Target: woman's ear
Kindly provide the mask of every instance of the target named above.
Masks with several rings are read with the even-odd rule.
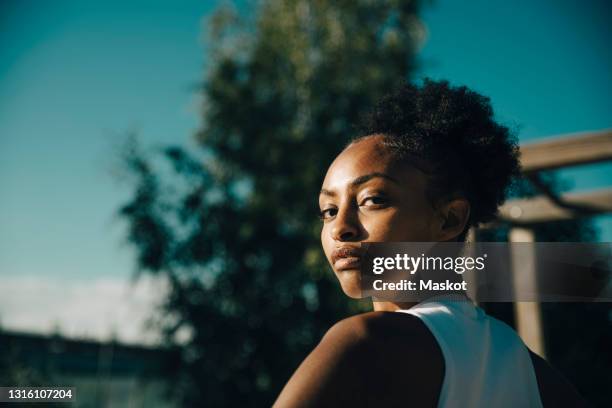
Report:
[[[470,205],[468,200],[464,198],[456,198],[442,205],[439,210],[442,221],[438,234],[438,241],[452,241],[463,232],[468,222],[470,214]]]

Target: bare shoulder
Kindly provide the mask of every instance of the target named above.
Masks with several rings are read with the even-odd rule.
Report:
[[[422,320],[410,314],[391,312],[369,312],[353,316],[340,321],[330,328],[320,343],[334,345],[334,349],[341,351],[359,350],[371,352],[363,360],[368,363],[368,367],[387,355],[392,350],[399,351],[403,354],[410,356],[413,360],[423,356],[430,358],[442,357],[441,351],[435,338]]]
[[[577,391],[574,386],[545,360],[533,352],[529,351],[534,368],[537,380],[541,398],[544,408],[551,407],[588,407],[589,405]]]
[[[443,354],[434,336],[421,319],[411,314],[394,312],[372,312],[353,317],[354,321],[345,323],[358,325],[363,340],[373,352],[369,355],[368,366],[376,375],[371,376],[368,386],[368,406],[383,406],[387,407],[406,406],[409,401],[412,406],[436,406],[442,386],[445,371]]]
[[[422,320],[410,314],[394,312],[369,312],[353,316],[340,321],[331,328],[326,335],[326,337],[335,338],[337,334],[343,335],[352,334],[356,336],[356,340],[375,348],[380,342],[395,342],[399,345],[405,346],[432,345],[437,345],[436,340]],[[406,351],[410,354],[410,349]]]
[[[383,312],[370,312],[343,319],[330,328],[317,346],[301,364],[282,391],[275,405],[280,407],[333,406],[394,406],[399,403],[406,403],[407,394],[411,396],[410,400],[416,404],[430,405],[437,400],[443,377],[443,358],[436,341],[420,319],[403,313]]]
[[[338,322],[328,330],[324,338],[328,336],[332,337],[336,334],[343,334],[352,333],[356,335],[360,341],[365,342],[375,341],[379,336],[384,336],[389,328],[394,330],[399,328],[405,331],[416,332],[421,331],[425,327],[421,320],[412,315],[402,313],[390,312],[366,312],[346,318]]]

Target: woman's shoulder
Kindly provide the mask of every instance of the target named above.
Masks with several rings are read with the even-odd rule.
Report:
[[[330,328],[316,347],[302,363],[285,387],[274,406],[281,407],[324,406],[396,406],[397,402],[409,400],[416,406],[435,406],[443,380],[444,366],[443,358],[435,340],[426,327],[414,316],[391,312],[370,312],[343,319]]]
[[[411,314],[392,312],[367,312],[343,319],[331,327],[320,342],[337,343],[338,347],[332,347],[338,352],[344,352],[347,348],[364,353],[363,360],[368,368],[379,366],[387,369],[395,367],[400,371],[405,369],[434,371],[436,375],[443,371],[444,357],[436,339],[429,329],[421,319]]]
[[[420,318],[410,314],[393,312],[367,312],[343,319],[330,328],[321,342],[334,342],[338,340],[349,343],[358,349],[368,351],[366,358],[368,367],[380,364],[387,368],[399,362],[399,369],[419,369],[423,366],[432,367],[443,367],[444,361],[443,354],[434,335]],[[410,361],[409,366],[401,365],[405,361]],[[338,350],[342,350],[341,346]]]
[[[349,341],[352,345],[349,351],[341,345],[337,348],[332,345],[329,349],[336,353],[356,356],[362,361],[354,369],[359,370],[363,376],[368,378],[367,389],[368,406],[396,406],[398,401],[406,401],[407,396],[415,406],[435,406],[443,383],[445,367],[444,357],[436,339],[421,319],[411,314],[392,312],[369,312],[350,317],[339,322],[330,329],[321,342],[332,344],[339,339],[339,344]]]
[[[382,341],[387,342],[395,340],[399,341],[402,346],[413,346],[430,344],[437,345],[435,338],[431,332],[420,318],[410,314],[393,312],[382,312],[368,312],[359,314],[343,319],[332,326],[324,336],[322,341],[331,340],[348,336],[352,337],[352,343],[364,346],[373,346]]]

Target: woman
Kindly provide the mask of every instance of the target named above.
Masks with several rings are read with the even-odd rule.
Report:
[[[319,199],[322,222],[321,240],[325,254],[345,294],[357,298],[360,292],[360,242],[404,241],[425,242],[463,241],[470,226],[492,219],[503,200],[511,178],[519,173],[518,148],[507,128],[495,123],[489,100],[463,87],[451,87],[448,83],[426,80],[421,87],[406,85],[382,99],[370,117],[362,136],[352,141],[331,164],[324,179]],[[276,407],[342,407],[346,406],[403,407],[499,407],[584,406],[574,389],[543,360],[529,351],[512,329],[486,314],[463,294],[429,298],[417,304],[387,301],[373,302],[374,311],[350,317],[335,324],[292,376],[275,403]]]

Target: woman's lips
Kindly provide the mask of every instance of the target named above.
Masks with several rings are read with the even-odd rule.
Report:
[[[336,248],[333,252],[331,256],[334,269],[338,271],[352,269],[358,269],[360,265],[360,261],[362,253],[361,248],[353,246],[345,246]]]
[[[340,258],[336,260],[334,264],[334,268],[338,271],[353,269],[358,269],[360,266],[360,258],[358,257],[343,257],[345,258]]]

